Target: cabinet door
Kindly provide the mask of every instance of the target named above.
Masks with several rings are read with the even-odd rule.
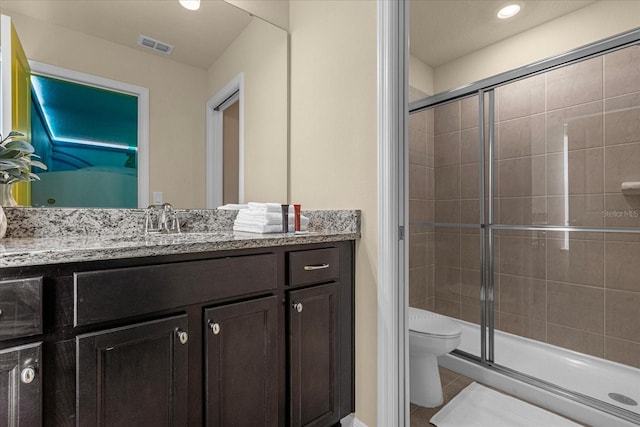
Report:
[[[80,336],[76,338],[77,352],[77,426],[184,426],[187,422],[187,315],[181,315],[168,318]]]
[[[41,384],[39,368],[41,357],[41,343],[19,346],[0,351],[0,425],[25,427],[41,425]]]
[[[205,310],[206,404],[206,426],[278,426],[278,395],[277,298],[274,296]]]
[[[338,318],[337,283],[333,283],[289,292],[289,310],[290,412],[290,422],[292,426],[326,426],[339,422],[338,385]]]

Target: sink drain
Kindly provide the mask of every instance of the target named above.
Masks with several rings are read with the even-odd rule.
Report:
[[[619,403],[626,405],[633,406],[638,406],[638,402],[635,400],[627,396],[617,393],[609,393],[608,396],[612,399]]]

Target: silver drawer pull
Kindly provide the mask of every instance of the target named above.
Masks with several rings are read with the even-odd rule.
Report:
[[[326,264],[314,265],[308,265],[304,266],[304,270],[307,271],[312,271],[325,269],[329,268],[330,265],[325,263]]]

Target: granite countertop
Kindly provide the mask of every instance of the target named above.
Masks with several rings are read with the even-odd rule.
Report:
[[[85,222],[81,232],[71,226],[78,223],[78,210],[61,212],[48,211],[46,221],[42,217],[46,211],[41,209],[24,209],[6,213],[14,223],[13,233],[0,240],[0,268],[17,267],[78,262],[216,251],[317,243],[358,239],[360,235],[360,211],[314,211],[306,212],[311,219],[309,232],[300,234],[286,234],[282,233],[260,234],[235,232],[230,229],[235,214],[227,213],[208,213],[203,210],[193,212],[198,218],[191,223],[190,231],[177,234],[143,234],[138,227],[127,227],[122,225],[118,210],[90,210],[84,210],[80,213]],[[113,233],[95,233],[96,229],[105,230],[104,222],[115,218],[123,230],[120,235]],[[36,232],[21,233],[17,231],[17,223],[29,224]],[[90,214],[93,221],[102,222],[99,227],[93,229],[87,225]],[[42,227],[34,228],[33,223],[52,224],[46,230]]]

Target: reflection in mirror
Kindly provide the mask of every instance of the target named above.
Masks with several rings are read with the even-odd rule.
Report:
[[[520,13],[509,19],[500,20],[496,15],[500,7],[504,6],[504,1],[485,0],[469,2],[433,1],[411,0],[410,5],[410,101],[457,88],[503,72],[527,65],[638,27],[638,3],[626,1],[598,1],[588,0],[566,1],[530,1],[518,2],[524,5]]]
[[[137,203],[143,206],[158,200],[153,195],[182,208],[215,207],[206,205],[207,181],[207,149],[212,132],[207,129],[207,101],[239,75],[243,75],[243,93],[239,105],[239,165],[234,165],[242,175],[237,178],[244,188],[238,192],[244,195],[244,200],[286,200],[287,164],[287,109],[288,53],[286,32],[220,0],[203,1],[199,11],[187,11],[176,1],[153,2],[137,0],[122,2],[105,0],[101,2],[2,0],[0,12],[11,17],[28,57],[32,61],[148,89],[148,132],[139,132],[139,139],[148,139],[148,168],[147,185]],[[174,46],[170,55],[137,45],[140,35]],[[96,117],[104,127],[115,126],[113,117]],[[142,167],[144,154],[140,146],[136,161]]]

